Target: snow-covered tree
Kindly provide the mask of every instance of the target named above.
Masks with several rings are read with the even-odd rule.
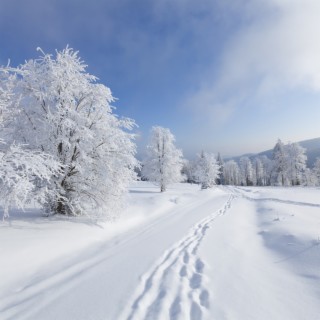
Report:
[[[217,158],[217,163],[219,167],[219,172],[217,180],[217,184],[219,185],[223,185],[224,183],[224,162],[220,154],[221,153],[218,153]]]
[[[254,159],[254,164],[255,180],[255,184],[259,186],[261,186],[265,185],[264,182],[264,170],[262,162],[259,157],[258,157]]]
[[[307,151],[303,148],[297,143],[290,143],[286,146],[288,158],[288,175],[291,182],[291,185],[298,185],[302,184],[303,179],[306,168],[306,165],[307,157],[305,153]]]
[[[186,159],[183,160],[182,174],[185,178],[185,181],[188,183],[196,183],[195,178],[194,172],[195,170],[195,166],[193,161],[190,161]]]
[[[241,157],[239,162],[240,166],[240,170],[242,178],[242,184],[248,186],[253,185],[253,169],[251,161],[248,157],[244,156],[246,157]]]
[[[3,218],[8,217],[10,206],[16,206],[23,209],[26,203],[32,199],[40,203],[44,203],[50,192],[45,186],[52,176],[59,173],[59,166],[58,162],[54,161],[52,157],[39,150],[35,151],[26,150],[24,145],[19,145],[16,143],[8,144],[0,139],[0,204],[4,210]],[[5,72],[0,72],[1,79],[0,84],[0,135],[5,136],[5,124],[12,121],[14,113],[10,108],[14,94],[14,85],[15,77]]]
[[[100,209],[106,213],[106,208],[115,208],[126,189],[128,183],[135,177],[134,168],[136,166],[134,136],[129,132],[135,124],[132,119],[120,119],[113,114],[111,104],[114,100],[109,88],[96,82],[96,78],[86,72],[86,65],[78,58],[78,54],[68,47],[54,56],[43,53],[39,59],[29,61],[16,68],[7,67],[2,69],[2,76],[13,84],[11,102],[9,107],[14,115],[11,120],[6,123],[7,133],[7,139],[25,144],[30,151],[41,151],[51,156],[56,161],[60,163],[60,174],[52,177],[46,188],[56,191],[49,195],[45,204],[46,211],[55,213],[76,215],[85,213],[90,214],[92,208]]]
[[[219,176],[220,168],[214,155],[214,154],[203,152],[197,157],[195,168],[195,173],[196,181],[201,184],[201,188],[204,189],[210,188],[216,185],[216,180],[217,180]]]
[[[273,162],[274,166],[273,175],[274,173],[273,182],[275,184],[279,184],[283,186],[288,185],[289,181],[288,176],[288,170],[289,166],[288,161],[288,156],[287,151],[284,144],[283,143],[279,138],[278,141],[275,146],[273,150]]]
[[[304,185],[309,186],[315,186],[319,185],[319,181],[316,176],[314,171],[312,169],[308,168],[306,168],[304,172]]]
[[[228,185],[240,185],[241,182],[240,171],[238,164],[233,160],[228,160],[224,165],[224,172],[225,184]]]
[[[273,161],[270,159],[265,155],[262,156],[258,158],[261,160],[261,161],[263,169],[263,185],[271,185],[271,182],[274,168]]]
[[[307,158],[305,154],[305,149],[301,147],[298,143],[291,143],[284,145],[280,139],[279,139],[273,150],[273,163],[274,167],[273,171],[274,179],[273,183],[283,185],[299,185],[304,181],[304,177],[306,169],[306,162]]]
[[[143,161],[142,176],[148,180],[154,182],[160,186],[161,192],[164,192],[169,184],[182,181],[182,176],[181,172],[183,164],[182,151],[176,148],[175,143],[174,145],[175,139],[169,129],[158,126],[152,127],[150,142],[147,148],[147,158]]]
[[[317,186],[318,185],[320,185],[320,158],[317,158],[314,164],[312,171],[316,181]]]

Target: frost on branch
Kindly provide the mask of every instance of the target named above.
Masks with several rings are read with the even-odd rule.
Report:
[[[4,151],[0,151],[0,190],[1,202],[4,212],[3,218],[9,217],[9,208],[14,205],[23,209],[26,203],[32,199],[37,201],[40,203],[44,203],[50,194],[50,192],[45,186],[54,174],[59,172],[58,162],[54,161],[52,157],[41,152],[31,152],[27,150],[23,150],[21,146],[13,144]]]
[[[60,164],[60,173],[49,180],[46,186],[51,192],[43,205],[48,212],[55,213],[76,215],[83,214],[91,214],[92,209],[98,209],[105,213],[118,207],[120,198],[126,190],[128,183],[135,178],[134,167],[138,165],[134,156],[136,151],[134,135],[129,132],[136,125],[132,119],[120,119],[113,114],[111,104],[114,99],[109,88],[101,84],[96,83],[96,78],[86,72],[86,66],[72,49],[67,48],[53,56],[44,53],[39,59],[29,61],[17,68],[4,68],[2,73],[7,76],[13,88],[9,107],[14,115],[6,124],[7,139],[24,144],[31,151],[39,150],[49,155]]]
[[[8,217],[10,206],[17,206],[24,209],[25,204],[32,199],[36,200],[42,204],[45,200],[50,192],[45,186],[50,180],[53,175],[58,173],[60,169],[58,164],[51,156],[40,151],[34,151],[26,150],[25,146],[14,143],[8,144],[0,139],[0,204],[3,209],[3,218]],[[0,95],[0,131],[3,137],[7,134],[12,134],[12,129],[11,124],[17,111],[11,107],[16,105],[13,102],[14,94],[14,84],[16,77],[5,70],[2,70],[1,74]]]

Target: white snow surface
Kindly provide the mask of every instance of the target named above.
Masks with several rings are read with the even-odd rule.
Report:
[[[127,320],[150,319],[191,320],[214,319],[316,320],[320,319],[320,190],[316,188],[244,187],[217,187],[201,191],[198,185],[180,184],[171,185],[166,193],[160,193],[158,187],[146,182],[136,182],[130,189],[127,208],[117,221],[109,222],[95,221],[88,218],[42,217],[39,211],[31,208],[23,212],[12,212],[10,218],[0,224],[0,319],[58,319]]]

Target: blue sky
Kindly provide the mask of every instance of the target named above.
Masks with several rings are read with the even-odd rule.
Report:
[[[67,45],[79,51],[81,58],[89,65],[89,72],[97,76],[101,82],[110,87],[117,100],[115,104],[117,114],[134,118],[139,126],[138,146],[141,153],[147,140],[150,129],[154,124],[170,128],[176,137],[178,146],[190,157],[203,149],[229,156],[272,148],[278,138],[286,142],[320,137],[320,42],[318,38],[320,27],[320,1],[316,0],[154,0],[93,0],[89,1],[73,0],[2,0],[0,8],[0,64],[6,64],[9,58],[13,66],[38,56],[37,47],[41,47],[44,51],[50,53]]]

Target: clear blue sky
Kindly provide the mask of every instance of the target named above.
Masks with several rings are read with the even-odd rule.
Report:
[[[134,118],[139,126],[139,148],[143,151],[151,126],[156,125],[167,127],[176,135],[177,144],[189,157],[203,149],[228,155],[262,151],[271,148],[279,137],[285,142],[320,137],[320,40],[320,0],[314,0],[158,0],[45,0],[0,0],[0,64],[6,64],[9,58],[13,66],[38,56],[37,47],[41,47],[44,51],[50,53],[67,45],[79,51],[82,58],[89,66],[89,72],[99,77],[100,81],[109,87],[119,100],[115,103],[117,114]]]

